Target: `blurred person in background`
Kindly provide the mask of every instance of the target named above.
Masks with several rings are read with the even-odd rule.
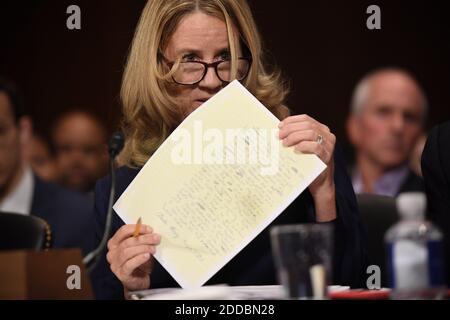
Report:
[[[28,162],[35,174],[44,180],[53,182],[57,180],[57,173],[55,159],[49,143],[43,136],[37,133],[34,133],[31,138],[29,144],[24,153],[25,159]]]
[[[52,142],[55,150],[55,154],[58,182],[65,187],[70,189],[89,194],[93,201],[93,189],[97,180],[101,177],[105,175],[108,167],[107,140],[107,131],[102,122],[93,115],[88,112],[79,110],[73,110],[60,116],[56,121],[52,130]]]
[[[86,197],[80,194],[68,191],[52,183],[46,182],[37,176],[26,161],[24,155],[31,139],[32,129],[31,119],[26,114],[22,97],[14,84],[0,77],[0,212],[6,212],[27,215],[33,215],[41,218],[49,224],[51,231],[53,248],[81,248],[85,254],[93,248],[93,209]]]
[[[352,171],[352,181],[355,193],[370,193],[395,197],[401,192],[414,191],[424,191],[423,180],[414,172],[410,168],[409,163],[416,145],[422,134],[427,112],[427,102],[424,92],[414,78],[406,71],[396,68],[383,68],[370,73],[363,78],[357,85],[354,91],[350,115],[347,121],[347,130],[350,141],[355,149],[355,164]]]

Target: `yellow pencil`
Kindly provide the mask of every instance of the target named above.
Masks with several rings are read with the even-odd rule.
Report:
[[[133,235],[134,238],[137,238],[139,236],[142,223],[142,220],[140,216],[137,222]]]

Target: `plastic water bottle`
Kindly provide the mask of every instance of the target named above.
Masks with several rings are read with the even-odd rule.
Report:
[[[425,220],[426,202],[426,196],[422,193],[416,192],[400,194],[397,199],[397,207],[401,220],[387,231],[385,235],[385,241],[387,245],[387,260],[388,272],[390,276],[391,296],[392,299],[439,299],[444,297],[446,291],[443,273],[443,269],[442,234],[436,226]]]

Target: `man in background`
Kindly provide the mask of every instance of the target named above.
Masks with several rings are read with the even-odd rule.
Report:
[[[404,70],[393,68],[385,68],[369,73],[359,82],[354,91],[350,115],[347,122],[347,130],[349,138],[355,149],[355,164],[352,174],[352,180],[355,193],[370,193],[395,197],[401,192],[414,191],[424,191],[423,181],[409,167],[410,158],[418,140],[422,133],[427,111],[427,101],[423,91],[411,75]]]
[[[0,78],[0,213],[5,212],[36,216],[46,220],[51,229],[53,248],[81,248],[84,254],[92,250],[94,244],[93,217],[93,209],[86,197],[76,193],[68,191],[54,184],[45,182],[35,175],[24,159],[25,149],[29,144],[32,130],[31,119],[26,115],[22,98],[13,84],[6,80]]]
[[[106,174],[108,166],[107,141],[107,131],[104,125],[94,116],[88,112],[76,110],[66,113],[59,117],[54,124],[52,132],[52,141],[55,151],[58,182],[65,187],[74,190],[85,193],[91,193],[97,180]]]

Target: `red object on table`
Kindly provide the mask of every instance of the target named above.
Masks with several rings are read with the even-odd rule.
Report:
[[[376,290],[371,290],[356,289],[352,290],[349,290],[329,293],[331,299],[344,299],[365,300],[382,300],[389,299],[390,290],[386,289]]]
[[[331,292],[329,295],[331,299],[335,299],[337,300],[341,299],[360,300],[384,300],[389,299],[390,289],[372,290],[355,289],[353,290],[349,290],[337,292]],[[450,289],[447,292],[447,298],[450,298]]]

